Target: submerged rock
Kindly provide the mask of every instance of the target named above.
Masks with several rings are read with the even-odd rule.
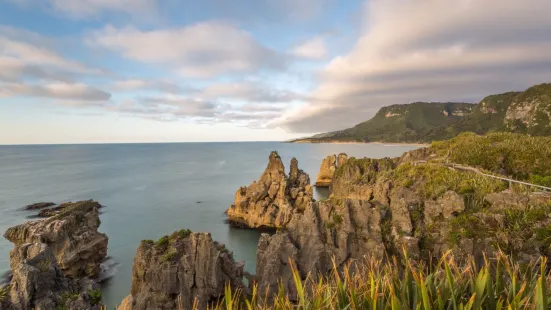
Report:
[[[28,210],[36,210],[46,208],[53,206],[57,205],[56,204],[52,202],[38,202],[40,203],[36,203],[29,205],[28,205],[23,209]]]
[[[289,177],[285,173],[285,169],[280,157],[276,152],[272,152],[269,158],[269,162],[264,172],[261,176],[259,180],[254,182],[247,187],[242,187],[236,192],[234,202],[227,211],[228,220],[233,226],[248,228],[280,228],[285,226],[290,220],[294,212],[304,210],[309,203],[313,201],[313,192],[308,174],[298,168],[298,162],[294,157],[291,161]]]
[[[101,270],[100,266],[107,254],[108,237],[104,234],[97,231],[100,224],[98,209],[100,204],[91,200],[67,204],[63,210],[58,214],[43,220],[31,221],[10,228],[5,232],[4,237],[13,243],[16,249],[24,244],[45,243],[56,258],[58,267],[62,270],[65,276],[72,278],[88,277],[93,278],[97,277]]]
[[[186,229],[161,238],[158,242],[148,241],[142,241],[137,251],[132,270],[132,284],[131,295],[126,298],[118,309],[131,309],[135,310],[156,309],[191,309],[196,299],[199,309],[205,309],[210,302],[216,301],[224,295],[224,290],[227,284],[233,289],[245,289],[242,282],[244,264],[234,262],[233,254],[222,245],[212,239],[210,233],[192,233]]]

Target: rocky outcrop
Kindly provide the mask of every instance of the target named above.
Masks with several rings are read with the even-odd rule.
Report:
[[[311,203],[303,214],[295,214],[285,231],[281,231],[272,236],[264,233],[260,239],[257,252],[257,275],[260,291],[277,292],[278,279],[293,292],[293,284],[291,268],[291,262],[295,263],[303,279],[309,274],[315,279],[319,275],[325,275],[336,267],[338,268],[362,258],[366,255],[382,258],[385,252],[385,235],[384,231],[389,213],[376,204],[366,201],[344,199]],[[291,298],[297,297],[291,293]]]
[[[100,309],[101,293],[99,286],[96,282],[87,278],[77,279],[71,279],[65,276],[57,264],[55,255],[46,243],[27,243],[16,247],[10,254],[10,264],[12,268],[13,276],[10,286],[9,300],[4,304],[4,308],[17,310],[36,309],[52,310],[59,309],[72,309],[79,310]]]
[[[228,221],[234,226],[250,228],[279,228],[283,227],[288,223],[295,212],[304,210],[309,203],[313,201],[313,192],[308,174],[298,168],[298,162],[294,157],[291,161],[289,177],[285,173],[285,169],[280,157],[276,152],[272,152],[269,158],[269,162],[264,172],[261,176],[259,180],[246,187],[242,187],[236,192],[234,202],[227,211]]]
[[[421,149],[394,159],[350,159],[336,170],[331,186],[331,195],[329,199],[310,204],[303,213],[295,213],[285,229],[273,235],[263,234],[259,241],[257,253],[257,276],[259,288],[277,294],[279,279],[286,288],[291,299],[296,298],[291,266],[295,265],[302,278],[306,279],[308,275],[314,279],[370,256],[381,259],[407,254],[413,261],[429,263],[451,249],[458,261],[472,256],[478,262],[495,257],[499,248],[525,262],[536,259],[542,255],[551,255],[548,244],[551,239],[551,195],[546,193],[517,193],[509,191],[501,191],[505,186],[498,180],[492,180],[468,171],[453,170],[441,164],[430,149]]]
[[[336,170],[330,189],[332,195],[338,198],[343,198],[363,200],[370,200],[373,198],[375,187],[374,185],[379,181],[379,186],[384,186],[385,181],[383,176],[380,172],[393,170],[396,165],[395,160],[389,158],[377,159],[371,159],[367,158],[359,159],[352,157]]]
[[[496,193],[491,193],[485,196],[484,199],[489,205],[492,211],[502,211],[514,209],[527,209],[531,207],[548,203],[551,201],[551,193],[547,192],[529,192],[523,193],[511,191],[507,190],[502,192]]]
[[[348,157],[346,154],[342,153],[337,156],[335,155],[330,155],[323,159],[320,168],[315,185],[318,187],[328,187],[331,185],[336,169],[341,166],[347,161]]]
[[[100,224],[98,209],[101,205],[94,201],[82,201],[66,205],[61,213],[43,220],[31,221],[10,228],[5,232],[4,237],[16,245],[14,251],[25,244],[45,243],[56,258],[57,265],[66,277],[77,279],[83,277],[96,278],[100,272],[100,265],[106,257],[107,252],[108,236],[97,231]]]
[[[156,242],[150,241],[142,241],[137,251],[132,270],[132,284],[131,295],[125,299],[119,309],[145,310],[150,309],[191,309],[196,298],[199,309],[205,309],[210,302],[215,302],[224,295],[224,290],[227,284],[233,289],[244,289],[242,281],[244,264],[234,262],[232,253],[226,249],[223,245],[213,241],[209,233],[192,233],[186,229],[160,239]]]
[[[98,203],[93,201],[84,201],[65,205],[65,209],[57,215],[43,220],[29,222],[9,228],[4,235],[8,240],[14,243],[14,248],[10,253],[10,265],[12,273],[9,296],[2,307],[6,309],[77,309],[100,309],[101,293],[99,286],[92,278],[99,274],[100,265],[106,255],[108,238],[97,231],[99,226]]]

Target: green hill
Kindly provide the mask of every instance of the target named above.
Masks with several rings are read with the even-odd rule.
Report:
[[[516,132],[539,136],[551,135],[551,83],[534,86],[523,92],[509,92],[486,97],[478,104],[456,103],[433,103],[419,102],[401,105],[393,105],[381,108],[373,118],[348,129],[327,133],[320,134],[304,139],[295,140],[295,142],[331,142],[335,141],[382,142],[427,142],[452,138],[463,132],[474,132],[478,134],[484,134],[490,132]]]

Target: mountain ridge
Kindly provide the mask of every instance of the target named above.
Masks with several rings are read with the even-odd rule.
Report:
[[[407,104],[399,104],[383,107],[370,119],[349,128],[337,131],[317,134],[307,138],[296,139],[290,142],[308,142],[312,143],[335,142],[375,142],[398,143],[426,143],[438,140],[444,140],[452,138],[463,132],[473,132],[479,134],[484,134],[490,132],[512,132],[538,136],[546,136],[551,135],[551,82],[533,86],[522,92],[513,91],[487,96],[477,104],[457,102],[415,102]]]

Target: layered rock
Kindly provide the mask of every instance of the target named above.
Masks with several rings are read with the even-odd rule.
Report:
[[[318,187],[328,187],[331,185],[336,169],[341,166],[347,161],[348,157],[346,154],[342,153],[337,156],[335,155],[330,155],[323,159],[320,168],[315,185]]]
[[[402,256],[405,252],[411,260],[429,263],[449,250],[453,251],[458,261],[473,255],[478,262],[496,256],[500,247],[524,262],[537,259],[542,255],[551,255],[548,244],[551,239],[551,195],[544,193],[519,193],[501,190],[507,186],[501,181],[491,179],[466,171],[452,170],[438,161],[424,163],[433,159],[431,150],[420,150],[396,159],[350,159],[336,171],[331,187],[331,198],[310,204],[304,212],[295,214],[284,231],[280,231],[274,235],[263,234],[259,242],[257,253],[257,277],[261,290],[277,293],[278,278],[288,290],[290,299],[296,298],[291,269],[293,263],[303,279],[309,275],[314,279],[368,256],[384,259],[389,256]]]
[[[31,221],[10,228],[5,232],[4,237],[16,245],[14,250],[25,244],[43,243],[47,245],[55,257],[59,267],[66,277],[79,278],[83,277],[96,278],[100,272],[100,265],[106,257],[107,251],[108,237],[104,234],[97,232],[100,222],[98,209],[101,205],[94,201],[83,201],[66,205],[61,213],[43,220]]]
[[[272,236],[264,233],[260,239],[257,252],[257,275],[260,291],[267,290],[272,293],[277,292],[278,278],[291,292],[290,297],[293,298],[293,282],[290,262],[295,263],[303,278],[310,274],[315,279],[317,275],[325,275],[336,267],[338,268],[369,255],[379,258],[383,258],[385,251],[385,224],[388,220],[388,212],[378,204],[365,201],[344,199],[346,200],[330,200],[322,202],[316,202],[309,205],[303,214],[295,214],[285,231],[281,231]]]
[[[67,205],[63,212],[53,217],[42,220],[28,222],[8,229],[4,236],[14,244],[14,248],[10,253],[10,265],[12,273],[9,297],[5,302],[2,309],[86,309],[100,309],[101,293],[99,285],[89,277],[95,277],[99,274],[100,266],[106,255],[108,238],[97,231],[99,226],[98,203],[93,201],[84,201]]]
[[[309,203],[313,201],[313,192],[308,174],[298,168],[298,162],[294,157],[291,161],[289,177],[285,173],[285,169],[280,157],[276,152],[272,152],[269,158],[269,162],[264,172],[261,176],[259,180],[246,187],[241,187],[236,193],[234,202],[227,211],[228,220],[233,226],[252,228],[280,228],[285,226],[289,222],[294,212],[304,210]]]
[[[38,243],[27,243],[17,247],[10,253],[10,263],[12,267],[13,277],[10,284],[11,288],[9,298],[2,309],[12,309],[16,310],[37,309],[51,310],[62,309],[73,309],[77,310],[100,309],[101,293],[99,286],[96,282],[87,278],[73,279],[66,277],[58,267],[55,256],[47,244]]]
[[[225,247],[212,239],[210,233],[192,233],[186,229],[161,238],[158,242],[148,241],[142,241],[137,251],[132,270],[132,284],[131,295],[124,300],[118,310],[131,309],[135,310],[150,309],[191,309],[196,299],[198,309],[205,309],[210,302],[215,302],[224,295],[224,290],[227,284],[233,289],[244,289],[242,281],[244,264],[234,262],[233,255]]]

